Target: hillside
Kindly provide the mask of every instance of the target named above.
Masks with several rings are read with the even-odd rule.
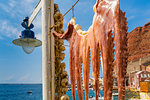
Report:
[[[142,27],[138,27],[133,30],[129,33],[128,34],[128,48],[129,54],[128,61],[132,61],[137,60],[139,59],[147,56],[150,55],[150,22],[146,24]]]

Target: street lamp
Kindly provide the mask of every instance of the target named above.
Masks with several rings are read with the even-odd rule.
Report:
[[[23,49],[25,53],[29,54],[33,52],[34,48],[42,45],[42,42],[40,40],[36,39],[33,31],[31,30],[34,26],[31,22],[30,26],[28,26],[28,22],[29,18],[27,17],[26,17],[21,24],[23,28],[24,26],[25,30],[22,31],[21,34],[20,38],[18,39],[13,40],[13,42],[15,45],[22,46],[22,50]]]
[[[22,33],[19,39],[14,40],[13,42],[15,45],[22,46],[23,50],[27,53],[29,54],[30,53],[34,50],[34,47],[37,47],[42,45],[42,80],[43,100],[55,100],[55,53],[54,42],[53,29],[50,30],[49,26],[54,26],[54,17],[53,19],[54,11],[54,0],[39,0],[39,3],[37,4],[30,17],[25,18],[25,19],[21,25],[26,29],[22,32]],[[38,40],[34,37],[34,33],[31,29],[33,28],[33,24],[32,23],[40,11],[42,7],[42,44],[40,40]]]

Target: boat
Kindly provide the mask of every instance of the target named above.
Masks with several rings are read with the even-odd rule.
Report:
[[[104,97],[98,97],[98,100],[104,100]],[[89,100],[95,100],[95,97],[91,97],[91,99],[89,96]]]
[[[118,93],[112,93],[112,100],[114,100],[114,96],[118,96]],[[98,100],[104,100],[104,97],[103,97],[100,95],[99,94]],[[95,97],[91,96],[89,96],[89,100],[95,100]]]
[[[32,91],[28,91],[27,93],[32,93]]]
[[[118,96],[118,93],[112,93],[112,96]]]
[[[71,88],[68,88],[68,91],[71,91]]]
[[[98,100],[104,100],[104,97],[103,97],[100,95],[99,94]],[[89,96],[89,100],[95,100],[95,97],[91,96]]]

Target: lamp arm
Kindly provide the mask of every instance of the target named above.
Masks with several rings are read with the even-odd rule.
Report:
[[[41,0],[40,0],[34,9],[30,17],[29,18],[28,23],[28,27],[29,27],[36,17],[40,11],[42,7],[42,3]]]

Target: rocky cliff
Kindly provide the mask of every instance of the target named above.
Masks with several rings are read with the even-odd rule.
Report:
[[[150,22],[146,24],[142,27],[138,27],[133,30],[129,33],[128,34],[128,48],[129,54],[128,61],[132,61],[137,60],[139,59],[147,56],[150,55]]]

